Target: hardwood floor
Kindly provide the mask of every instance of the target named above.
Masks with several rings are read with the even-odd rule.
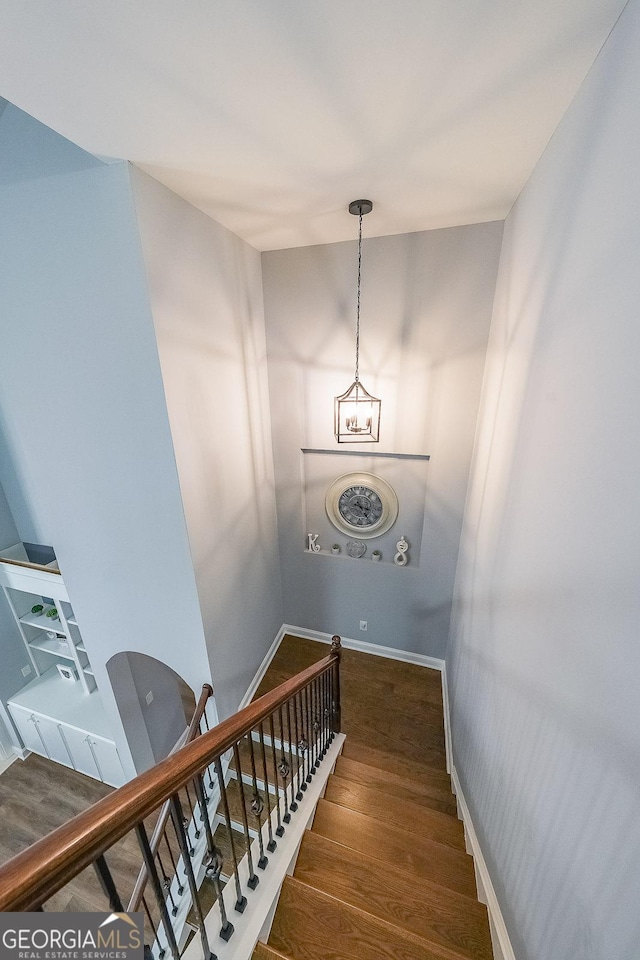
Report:
[[[0,864],[5,862],[77,815],[113,791],[112,787],[32,753],[25,762],[18,760],[0,775]],[[109,908],[93,868],[87,868],[46,902],[45,910],[103,911]],[[135,837],[130,834],[117,843],[107,854],[106,858],[125,906],[131,894],[141,865],[141,856]],[[155,821],[154,817],[145,822],[150,831]]]
[[[267,944],[257,944],[253,960],[491,960],[492,953],[486,908],[477,902],[473,861],[465,852],[463,832],[446,771],[440,673],[421,667],[344,649],[341,668],[342,729],[347,739],[311,825],[303,840],[293,876],[285,879]],[[327,654],[326,645],[286,636],[259,688],[257,697]]]

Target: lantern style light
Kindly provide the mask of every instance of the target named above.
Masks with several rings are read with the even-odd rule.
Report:
[[[354,381],[345,393],[334,399],[334,433],[338,443],[369,442],[378,442],[379,436],[381,401],[370,394],[359,380],[361,275],[362,251],[362,217],[372,211],[374,205],[368,200],[357,200],[349,204],[349,212],[359,217],[356,330],[355,357],[355,374]]]

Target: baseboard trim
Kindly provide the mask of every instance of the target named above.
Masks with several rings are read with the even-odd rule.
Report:
[[[11,756],[7,757],[0,757],[0,775],[14,762],[18,759],[26,759],[20,756],[16,751]]]
[[[276,635],[247,690],[239,704],[238,709],[239,711],[249,704],[253,698],[286,632],[285,625],[282,625]]]
[[[341,636],[342,647],[365,653],[409,663],[434,669],[440,672],[444,669],[444,660],[424,655]],[[290,624],[284,624],[282,630],[284,634],[289,634],[324,643],[330,644],[332,640],[332,634],[321,632]]]
[[[511,943],[506,925],[492,881],[475,829],[456,769],[452,766],[451,774],[453,786],[465,831],[465,837],[469,848],[474,860],[478,890],[478,898],[487,905],[489,917],[494,953],[494,960],[517,960]]]
[[[447,772],[451,775],[453,763],[452,738],[450,714],[450,708],[448,686],[446,665],[446,661],[442,661],[442,691],[443,707],[445,748],[446,768]]]

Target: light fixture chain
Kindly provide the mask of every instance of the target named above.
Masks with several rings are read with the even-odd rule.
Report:
[[[356,346],[355,369],[355,382],[359,382],[359,360],[360,338],[360,310],[361,288],[361,271],[362,249],[362,221],[363,217],[362,210],[360,210],[359,219],[358,261],[357,292],[357,306],[356,329]]]

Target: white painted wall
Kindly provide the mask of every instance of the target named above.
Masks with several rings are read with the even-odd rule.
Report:
[[[179,672],[197,692],[210,675],[144,273],[126,164],[104,165],[9,105],[0,117],[0,170],[0,300],[4,317],[0,330],[0,416],[8,453],[0,464],[0,474],[21,539],[54,545],[122,754],[128,756],[104,664],[114,652],[130,649],[158,657]],[[20,150],[28,152],[28,160],[20,165]]]
[[[460,560],[449,662],[455,762],[496,886],[518,960],[638,960],[640,938],[640,685],[640,540],[638,412],[640,408],[640,260],[640,2],[631,1],[507,220]]]
[[[380,442],[370,446],[374,451],[432,455],[426,470],[426,499],[423,484],[417,483],[415,503],[403,497],[400,510],[412,516],[425,511],[424,527],[419,526],[413,561],[407,568],[303,553],[305,538],[301,448],[323,448],[346,453],[369,448],[364,444],[338,446],[333,434],[333,398],[353,382],[357,242],[349,242],[262,254],[285,622],[435,656],[445,655],[456,562],[503,224],[489,223],[363,241],[361,375],[365,387],[383,400]],[[364,469],[360,461],[345,457],[343,473]],[[321,515],[327,483],[313,490]],[[401,518],[385,542],[396,542],[404,532]],[[327,524],[321,542],[328,546],[337,536]],[[358,631],[360,618],[369,621],[366,637]],[[357,220],[345,212],[357,234]]]
[[[161,366],[193,563],[219,714],[224,717],[236,709],[283,620],[278,552],[260,259],[256,250],[133,166],[131,176],[146,268]]]

